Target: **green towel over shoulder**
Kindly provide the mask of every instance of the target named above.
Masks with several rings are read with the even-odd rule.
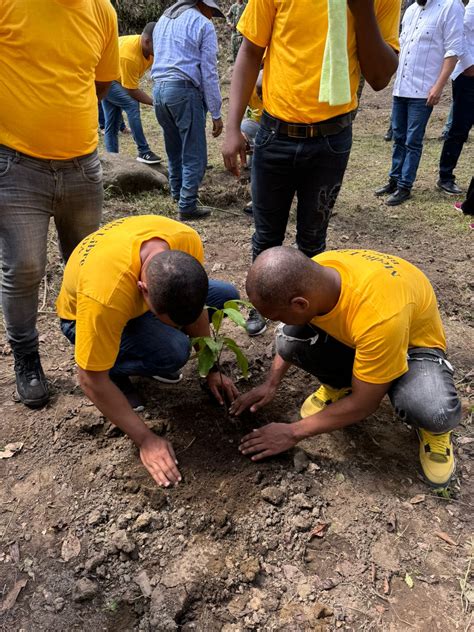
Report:
[[[351,102],[351,94],[349,72],[349,64],[347,48],[347,0],[328,0],[328,29],[323,60],[319,96],[319,102],[327,102],[332,106],[342,105]]]

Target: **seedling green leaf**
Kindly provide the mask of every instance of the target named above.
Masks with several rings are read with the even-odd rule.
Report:
[[[247,378],[248,376],[248,360],[240,348],[234,340],[226,337],[224,340],[224,344],[234,353],[236,357],[237,363],[244,377]]]

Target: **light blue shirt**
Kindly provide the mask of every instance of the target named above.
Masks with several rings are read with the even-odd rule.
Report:
[[[172,19],[162,16],[155,27],[153,37],[154,61],[151,70],[151,76],[155,82],[175,80],[190,80],[203,94],[205,103],[213,119],[217,119],[221,117],[222,98],[220,92],[217,65],[218,42],[213,24],[198,9],[192,8],[182,13],[178,18]]]

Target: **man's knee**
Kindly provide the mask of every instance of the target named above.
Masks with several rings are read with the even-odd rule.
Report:
[[[295,356],[295,352],[303,346],[309,346],[315,343],[318,338],[318,333],[308,325],[299,326],[281,325],[277,330],[275,342],[276,347],[276,351],[286,362],[292,362]]]
[[[184,334],[178,336],[174,336],[170,339],[168,352],[169,354],[169,371],[172,372],[179,370],[186,364],[189,359],[191,347],[189,338]]]
[[[3,266],[3,287],[10,290],[10,295],[14,294],[20,296],[25,291],[35,290],[39,286],[44,273],[46,263],[45,259],[40,258],[36,259],[32,258],[22,258],[15,261],[13,266]]]

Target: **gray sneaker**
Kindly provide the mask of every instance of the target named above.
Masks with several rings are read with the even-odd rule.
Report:
[[[147,164],[158,164],[162,162],[162,159],[153,152],[149,151],[139,155],[136,159],[139,162]]]

